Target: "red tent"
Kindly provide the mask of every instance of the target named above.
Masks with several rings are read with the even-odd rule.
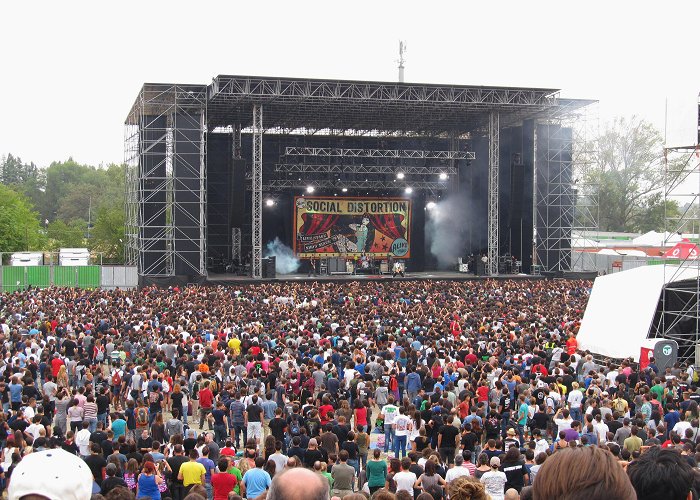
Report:
[[[683,239],[682,241],[678,243],[672,248],[667,251],[664,255],[664,257],[669,258],[684,259],[682,260],[691,259],[698,259],[700,252],[700,248],[695,244],[691,242],[687,239]]]

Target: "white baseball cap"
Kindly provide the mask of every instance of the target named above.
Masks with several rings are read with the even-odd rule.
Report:
[[[16,467],[12,474],[8,496],[9,500],[18,500],[27,495],[38,495],[43,496],[50,500],[89,500],[92,495],[93,476],[87,464],[80,458],[61,449],[51,449],[32,453],[23,458]]]

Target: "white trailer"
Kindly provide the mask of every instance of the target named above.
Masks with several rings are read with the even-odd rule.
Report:
[[[59,252],[59,264],[62,266],[87,266],[89,263],[90,254],[87,248],[61,248]]]

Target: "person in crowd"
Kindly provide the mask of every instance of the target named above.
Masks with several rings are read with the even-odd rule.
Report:
[[[635,491],[624,469],[617,462],[614,457],[609,451],[593,446],[573,447],[558,452],[547,458],[537,474],[537,478],[533,486],[533,498],[585,498],[591,500],[626,500],[638,498]]]
[[[232,492],[248,498],[262,494],[292,497],[308,483],[309,496],[333,491],[347,495],[363,488],[376,495],[388,489],[402,495],[415,493],[441,495],[455,484],[455,498],[522,491],[527,483],[548,485],[550,461],[585,449],[608,450],[631,467],[657,448],[679,448],[686,463],[692,462],[700,397],[694,370],[681,365],[658,371],[641,370],[630,360],[600,364],[580,350],[576,338],[591,284],[578,280],[408,281],[379,282],[257,283],[235,288],[223,285],[146,286],[133,290],[28,289],[0,295],[0,335],[4,335],[4,362],[0,374],[5,430],[3,468],[8,476],[35,451],[60,449],[83,458],[96,483],[116,491],[120,474],[128,489],[180,500],[199,487],[220,499]],[[390,470],[381,450],[393,452],[396,459]]]
[[[676,450],[657,446],[652,446],[649,450],[642,454],[627,466],[627,474],[636,493],[638,500],[687,500],[694,498],[693,492],[696,481],[696,474],[686,457]]]

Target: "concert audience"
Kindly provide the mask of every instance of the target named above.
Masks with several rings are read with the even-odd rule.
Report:
[[[653,363],[643,372],[630,360],[600,360],[579,351],[576,337],[591,283],[578,280],[518,280],[441,281],[279,282],[228,286],[146,287],[136,290],[31,289],[0,295],[0,389],[4,413],[0,416],[3,484],[12,499],[28,495],[57,496],[51,481],[27,481],[27,474],[44,475],[28,457],[59,452],[76,458],[60,466],[85,469],[66,480],[76,484],[63,498],[101,498],[264,498],[379,498],[518,498],[636,498],[684,498],[696,479],[699,393],[696,372],[678,365],[660,374]]]

